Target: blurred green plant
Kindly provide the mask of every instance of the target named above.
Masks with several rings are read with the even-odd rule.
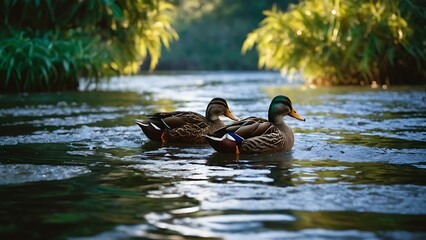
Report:
[[[310,83],[321,84],[370,84],[374,81],[380,84],[391,84],[426,83],[426,2],[419,0],[367,0],[351,1],[329,0],[306,0],[294,5],[290,5],[288,12],[283,12],[274,7],[270,10],[263,12],[266,16],[258,28],[252,31],[247,37],[241,50],[245,52],[255,46],[259,54],[258,65],[269,69],[277,69],[291,75],[299,70]]]
[[[263,9],[270,9],[275,3],[280,7],[285,8],[289,2],[295,2],[298,0],[266,0],[258,1],[236,0],[171,0],[176,7],[176,13],[174,26],[179,34],[180,40],[172,44],[171,50],[164,54],[160,60],[158,65],[158,69],[163,70],[257,70],[257,51],[251,51],[242,56],[241,51],[241,47],[247,35],[264,17],[262,13]]]
[[[77,90],[79,80],[82,76],[90,81],[95,82],[115,75],[136,73],[145,59],[150,58],[150,70],[154,69],[161,55],[162,46],[169,47],[171,41],[178,39],[178,35],[171,25],[172,20],[170,14],[175,8],[164,0],[87,0],[83,1],[63,0],[25,0],[19,1],[5,0],[0,5],[0,91],[20,91]]]

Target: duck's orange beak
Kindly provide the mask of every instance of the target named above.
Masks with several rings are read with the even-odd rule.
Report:
[[[303,121],[305,121],[305,119],[301,116],[300,116],[293,108],[289,114],[289,116],[290,116],[296,119]]]
[[[225,113],[224,115],[229,118],[233,120],[238,121],[239,119],[234,115],[233,114],[229,109],[230,108],[227,108]]]

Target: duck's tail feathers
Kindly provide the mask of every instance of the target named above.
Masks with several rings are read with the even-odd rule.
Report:
[[[148,127],[149,125],[149,123],[147,122],[145,122],[141,120],[136,119],[135,122],[135,123],[141,127]]]

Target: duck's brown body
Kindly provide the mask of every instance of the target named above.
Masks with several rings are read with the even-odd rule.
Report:
[[[201,144],[205,144],[208,142],[202,135],[211,133],[226,125],[221,121],[209,123],[206,118],[199,114],[194,112],[164,112],[162,113],[157,113],[149,117],[149,120],[145,121],[136,120],[136,124],[139,125],[142,130],[149,139],[156,141],[179,143]]]
[[[214,132],[205,136],[210,144],[216,151],[224,153],[234,153],[238,154],[243,153],[260,153],[265,152],[288,151],[293,147],[294,141],[294,134],[292,130],[283,120],[284,115],[289,115],[299,120],[303,120],[305,119],[298,115],[291,105],[291,101],[286,97],[282,96],[278,96],[272,101],[268,115],[269,120],[255,117],[250,117],[234,123],[228,126],[221,128]]]
[[[206,112],[206,117],[194,112],[174,111],[176,112],[163,112],[150,115],[146,121],[136,120],[135,122],[142,130],[148,138],[154,141],[158,141],[176,143],[201,144],[206,144],[207,142],[203,135],[212,133],[218,129],[226,125],[219,119],[219,115],[224,115],[232,119],[237,120],[237,119],[230,111],[225,100],[220,98],[214,98],[207,107]]]

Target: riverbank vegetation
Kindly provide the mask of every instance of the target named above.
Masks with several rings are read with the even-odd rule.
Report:
[[[264,17],[262,11],[266,9],[271,9],[274,4],[282,9],[286,9],[289,2],[295,3],[299,0],[290,0],[285,1],[277,0],[247,1],[248,0],[174,0],[173,2],[176,7],[174,27],[179,34],[179,41],[173,42],[170,51],[165,51],[159,62],[157,70],[257,70],[257,60],[258,56],[256,51],[250,51],[243,55],[241,53],[241,47],[248,33],[257,27],[259,23]]]
[[[338,1],[310,0],[291,5],[286,13],[276,7],[265,12],[266,18],[262,21],[260,26],[249,34],[243,45],[243,53],[255,46],[259,54],[259,66],[268,69],[274,69],[291,74],[300,71],[307,80],[316,84],[333,84],[337,85],[354,84],[399,84],[426,83],[426,27],[426,6],[424,1],[409,0],[349,1]]]
[[[172,21],[169,12],[173,10],[173,6],[165,1],[161,0],[145,0],[141,1],[125,0],[121,1],[105,0],[89,0],[85,1],[57,0],[34,1],[30,0],[19,1],[5,0],[0,5],[0,92],[21,91],[76,90],[81,77],[94,81],[110,76],[122,74],[137,73],[141,64],[149,57],[151,70],[155,67],[161,54],[162,46],[168,47],[170,42],[178,38],[177,34],[171,26]]]
[[[271,0],[257,1],[235,0],[122,0],[100,0],[74,1],[70,0],[20,1],[5,0],[0,5],[0,92],[46,91],[77,90],[79,79],[85,78],[94,83],[115,75],[138,73],[143,70],[179,70],[248,70],[267,69],[278,70],[286,74],[301,73],[307,82],[321,85],[396,84],[426,84],[426,4],[420,0],[368,0],[352,1],[330,0],[291,0],[287,1]]]

